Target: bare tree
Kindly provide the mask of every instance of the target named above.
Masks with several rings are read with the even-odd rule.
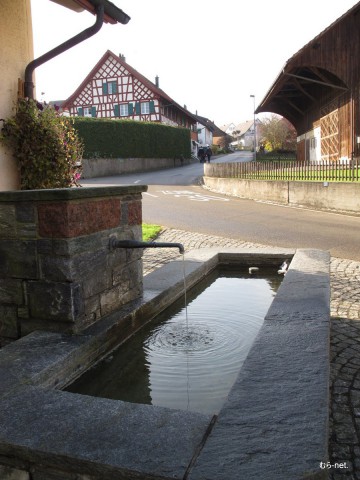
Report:
[[[278,149],[295,150],[296,148],[296,138],[297,134],[295,129],[291,123],[286,119],[275,114],[271,114],[271,115],[262,119],[259,125],[260,137],[260,143],[265,145],[267,149],[272,150]]]

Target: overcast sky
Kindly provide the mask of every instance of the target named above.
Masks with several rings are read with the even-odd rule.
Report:
[[[236,124],[253,118],[253,100],[249,95],[255,95],[256,106],[260,103],[288,59],[355,4],[355,0],[246,0],[180,0],[112,0],[115,4],[132,18],[127,25],[118,25],[105,24],[96,35],[36,69],[37,98],[47,100],[63,100],[70,96],[101,57],[107,49],[116,54],[124,54],[128,63],[154,83],[156,74],[160,80],[160,87],[178,103],[186,106],[192,112],[211,119],[219,126],[232,122]],[[47,0],[31,0],[33,23],[35,59],[39,56],[93,24],[96,18],[88,12],[76,13]]]

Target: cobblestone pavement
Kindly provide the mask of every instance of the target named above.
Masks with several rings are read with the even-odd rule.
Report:
[[[329,473],[329,480],[360,480],[360,262],[336,258],[331,258],[331,327],[330,338],[331,342],[330,387],[331,396],[329,413],[330,425],[329,448],[329,462],[326,467]],[[159,241],[174,242],[180,242],[184,244],[185,250],[214,246],[250,248],[254,249],[265,246],[230,239],[177,230],[165,229],[158,238]],[[179,255],[175,249],[145,250],[143,258],[145,275],[156,268],[176,258]]]

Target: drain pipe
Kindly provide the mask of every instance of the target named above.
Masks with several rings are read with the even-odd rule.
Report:
[[[103,2],[95,8],[96,16],[95,24],[73,37],[36,59],[35,59],[28,64],[25,70],[24,95],[29,98],[34,99],[34,94],[33,71],[39,66],[80,43],[97,33],[102,27],[104,20],[104,6]]]

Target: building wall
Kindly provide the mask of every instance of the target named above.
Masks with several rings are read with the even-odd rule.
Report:
[[[160,117],[159,113],[159,103],[150,89],[135,77],[122,65],[118,62],[116,58],[109,56],[100,67],[81,92],[74,100],[70,108],[70,115],[74,116],[81,115],[100,118],[132,118],[136,120],[159,121]],[[150,101],[152,104],[147,113],[141,112],[140,106],[143,103],[149,104]]]
[[[31,19],[30,0],[1,0],[0,31],[0,69],[1,73],[0,92],[0,118],[8,118],[13,112],[14,105],[17,100],[18,88],[18,79],[24,79],[24,73],[26,66],[33,58],[33,45]],[[0,143],[0,190],[16,190],[19,186],[19,182],[17,169],[15,161],[9,150]]]
[[[320,98],[318,104],[304,116],[302,124],[298,129],[299,139],[311,138],[315,129],[319,128],[321,139],[319,137],[321,151],[316,160],[330,161],[342,159],[347,160],[351,159],[352,153],[356,154],[352,131],[356,128],[353,118],[354,105],[358,105],[359,99],[355,96],[352,97],[353,93],[349,94],[347,92],[334,98]],[[309,147],[307,148],[304,159],[309,160]],[[298,156],[299,160],[302,157]]]
[[[87,83],[77,95],[68,102],[64,103],[63,107],[66,114],[73,116],[84,116],[102,118],[130,119],[140,121],[160,122],[172,126],[181,126],[191,129],[192,123],[186,115],[168,101],[164,104],[157,93],[129,70],[115,55],[111,54],[99,66]]]
[[[198,143],[201,145],[210,145],[210,147],[213,143],[213,136],[212,132],[205,127],[201,123],[197,123],[198,139]]]

